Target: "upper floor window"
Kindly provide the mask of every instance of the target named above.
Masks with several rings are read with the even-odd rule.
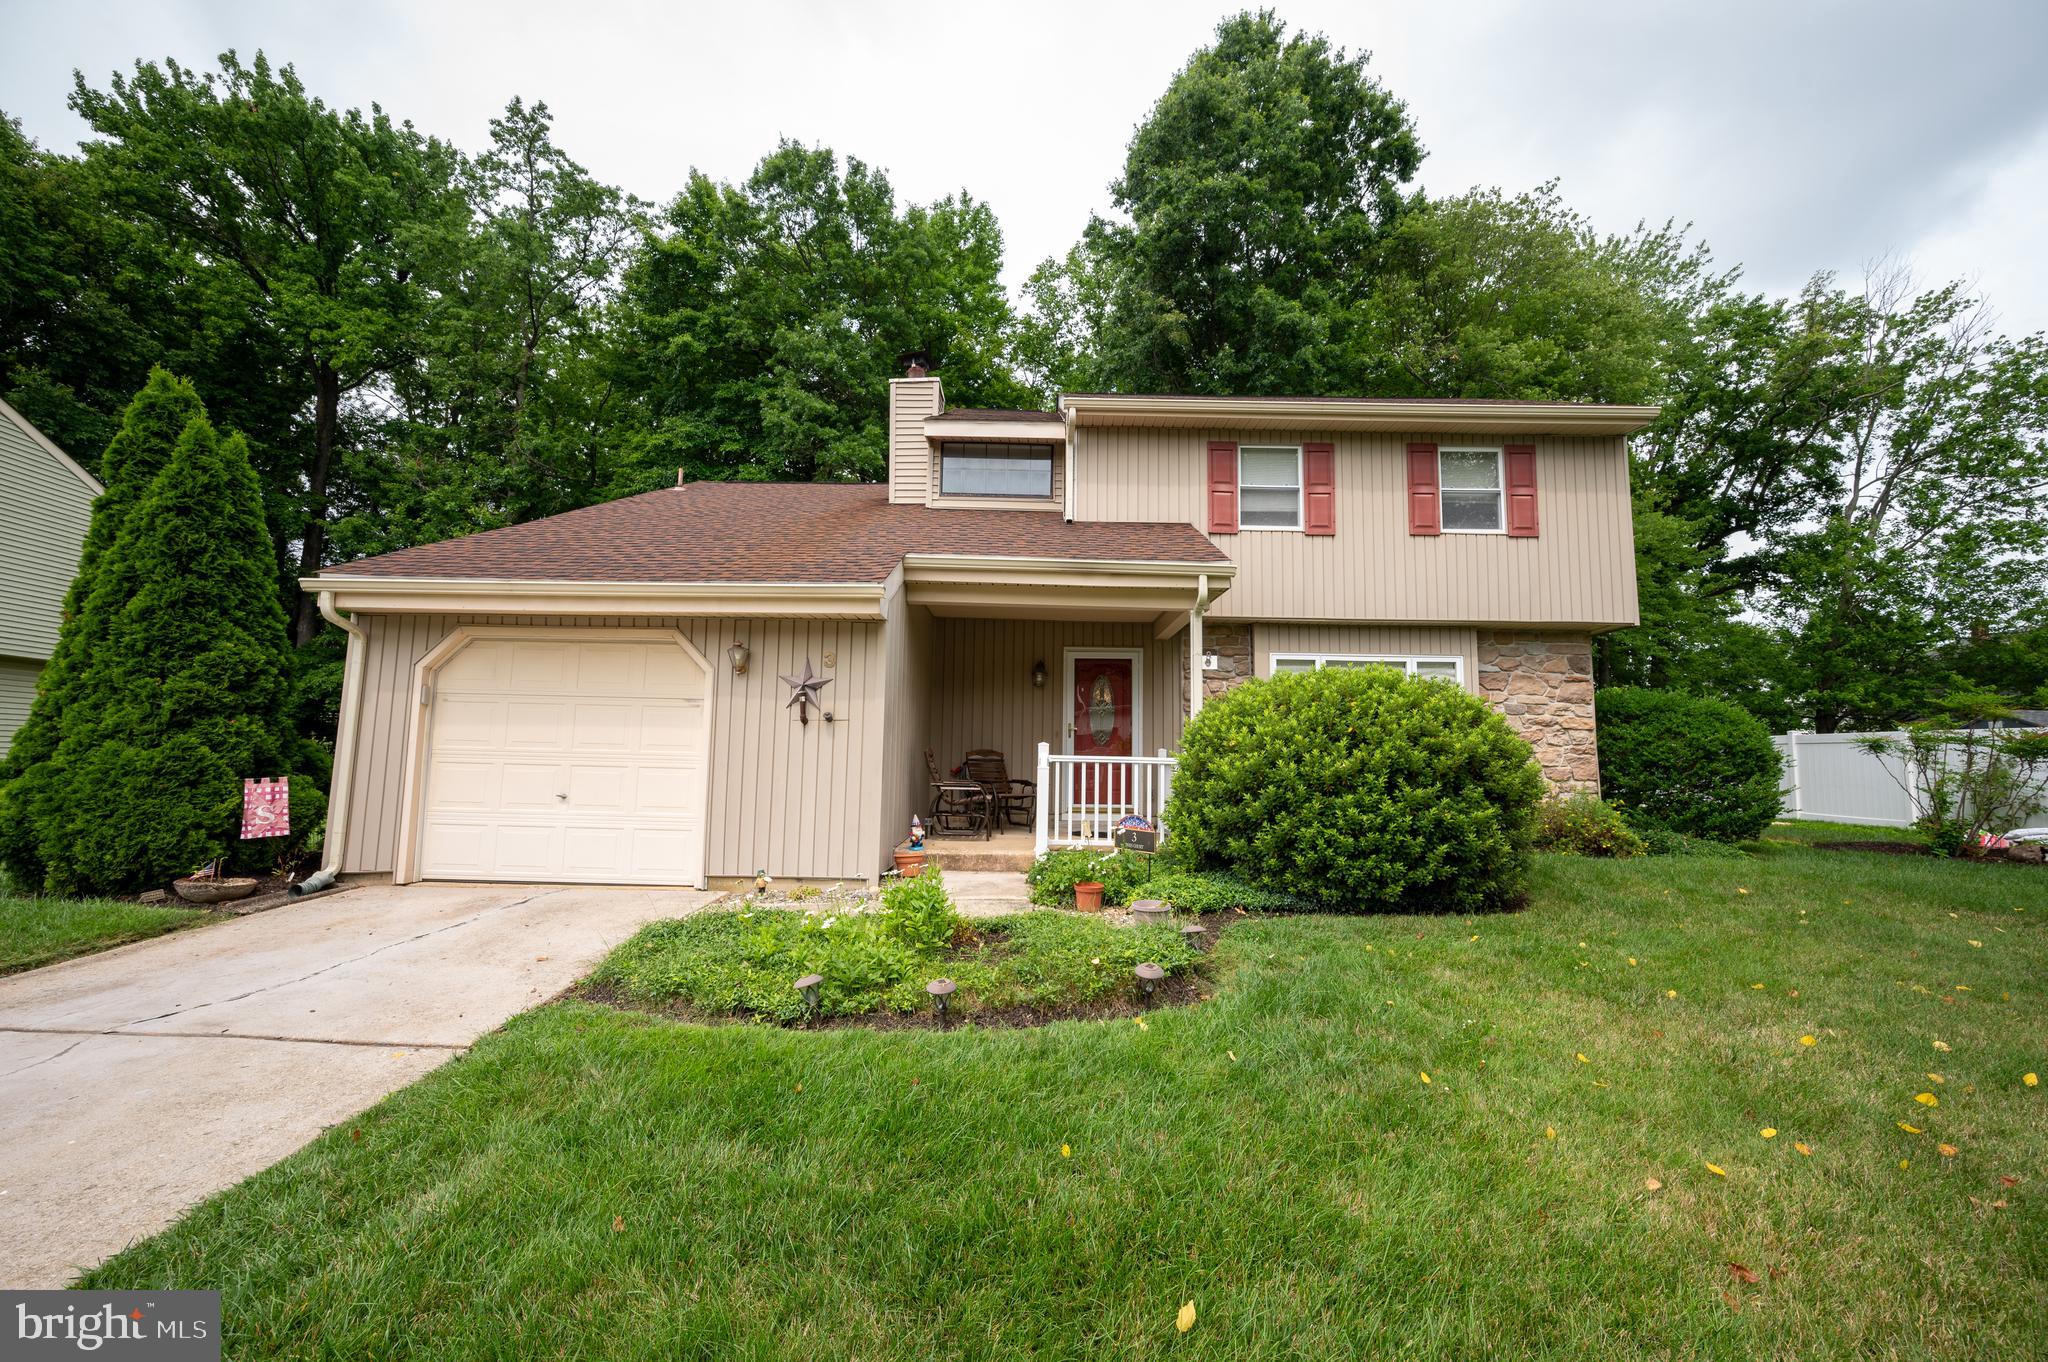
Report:
[[[1045,444],[942,441],[940,445],[940,495],[1047,499],[1053,495],[1053,463],[1056,445]]]
[[[1501,532],[1504,528],[1502,454],[1498,448],[1444,448],[1439,451],[1439,472],[1443,532]]]
[[[1264,446],[1244,445],[1239,448],[1239,525],[1246,529],[1301,529],[1302,460],[1300,446]]]
[[[1395,668],[1412,678],[1445,680],[1462,683],[1462,662],[1456,657],[1419,657],[1276,653],[1271,658],[1270,669],[1272,673],[1316,670],[1326,667],[1352,667],[1385,666]]]

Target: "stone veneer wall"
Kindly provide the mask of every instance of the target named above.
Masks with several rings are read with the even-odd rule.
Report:
[[[1589,635],[1484,629],[1477,631],[1477,689],[1533,747],[1546,780],[1560,793],[1600,791],[1594,715],[1591,639]]]
[[[1218,656],[1219,669],[1214,672],[1204,671],[1203,694],[1205,704],[1255,675],[1255,661],[1250,624],[1205,624],[1203,652]],[[1179,695],[1182,715],[1189,713],[1187,652],[1190,634],[1184,629],[1180,635]]]

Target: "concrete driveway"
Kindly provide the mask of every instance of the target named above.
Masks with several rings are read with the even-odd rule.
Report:
[[[334,1124],[439,1065],[512,1015],[554,996],[646,921],[691,912],[716,896],[690,891],[531,886],[433,885],[359,888],[0,980],[0,1288],[55,1287],[137,1239],[159,1231],[191,1204],[270,1165]]]

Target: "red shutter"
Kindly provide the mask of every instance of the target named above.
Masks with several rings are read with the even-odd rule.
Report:
[[[1509,445],[1504,447],[1507,534],[1512,537],[1537,537],[1538,523],[1535,447],[1531,445]]]
[[[1329,443],[1303,443],[1304,492],[1304,533],[1310,535],[1333,535],[1335,531],[1334,490],[1334,445]]]
[[[1208,449],[1208,531],[1213,534],[1233,534],[1239,531],[1238,489],[1238,447],[1234,442],[1210,442]]]
[[[1407,448],[1409,527],[1410,535],[1437,535],[1441,533],[1438,457],[1438,446],[1433,443],[1410,443]]]

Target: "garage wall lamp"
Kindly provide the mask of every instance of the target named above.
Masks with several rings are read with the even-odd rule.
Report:
[[[736,641],[726,650],[734,675],[744,675],[747,670],[750,653],[747,643]]]

